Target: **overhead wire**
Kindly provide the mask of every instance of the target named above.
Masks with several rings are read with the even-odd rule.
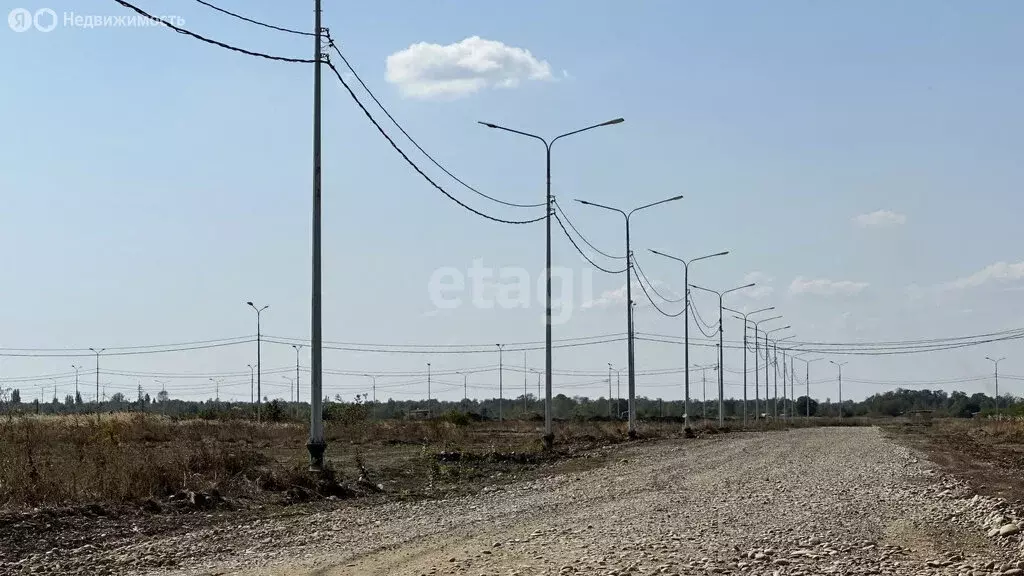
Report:
[[[339,70],[330,62],[324,62],[334,73],[338,80],[369,121],[408,165],[433,187],[449,199],[470,212],[486,219],[499,223],[520,225],[534,223],[544,219],[544,216],[526,220],[509,220],[492,216],[478,210],[466,204],[454,196],[431,178],[405,153],[377,121],[363,104],[345,80]]]
[[[263,59],[293,63],[315,64],[315,59],[307,59],[283,57],[249,50],[241,48],[208,38],[186,29],[177,26],[165,20],[151,15],[140,8],[129,3],[124,0],[112,0],[124,7],[129,9],[150,20],[158,22],[180,34],[186,35],[206,43],[220,47],[228,50]]]
[[[656,310],[664,316],[672,318],[673,317],[677,317],[686,312],[686,307],[674,314],[667,313],[658,306],[651,297],[645,286],[646,277],[636,263],[634,258],[634,265],[640,273],[638,277],[638,283],[648,300]]]
[[[578,235],[583,242],[596,252],[608,258],[622,260],[626,258],[625,256],[614,256],[603,251],[598,248],[583,235],[573,223],[559,203],[555,200],[552,201],[556,209],[562,216],[569,225],[572,230]]]
[[[337,46],[334,40],[328,36],[329,47],[333,48],[344,64],[365,91],[392,123],[409,141],[418,150],[432,163],[444,173],[467,189],[487,199],[502,205],[519,208],[533,208],[544,207],[547,203],[524,204],[505,201],[486,194],[462,180],[439,162],[420,145],[393,116],[370,89]]]
[[[603,272],[610,274],[620,274],[626,272],[625,268],[617,271],[604,268],[593,261],[590,257],[586,255],[576,242],[574,238],[572,237],[559,217],[557,211],[552,214],[555,218],[563,232],[569,240],[572,245],[583,258],[594,267]]]
[[[281,27],[252,19],[236,13],[227,10],[212,4],[203,0],[194,0],[198,3],[217,11],[243,21],[267,28],[296,35],[306,36],[311,37],[316,35],[311,32],[302,31]]]

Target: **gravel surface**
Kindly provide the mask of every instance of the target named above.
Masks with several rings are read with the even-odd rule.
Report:
[[[172,536],[126,536],[114,546],[61,551],[0,566],[0,573],[203,575],[207,574],[340,575],[476,575],[889,574],[1024,574],[1023,522],[1003,500],[975,496],[967,485],[932,470],[930,465],[874,428],[811,428],[767,434],[736,434],[707,439],[651,442],[617,448],[609,466],[490,489],[476,496],[425,502],[380,504],[229,524]]]

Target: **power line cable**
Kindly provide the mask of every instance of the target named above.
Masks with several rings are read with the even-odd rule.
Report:
[[[484,213],[471,207],[459,200],[432,179],[414,162],[408,156],[386,132],[362,103],[342,76],[339,70],[331,62],[324,62],[334,73],[339,81],[370,122],[407,164],[411,167],[432,186],[461,207],[477,215],[492,221],[507,224],[529,224],[543,220],[544,216],[528,220],[511,220],[501,219]]]
[[[247,50],[205,37],[191,31],[176,26],[164,20],[149,14],[143,10],[123,0],[112,0],[115,2],[153,21],[159,22],[165,26],[177,32],[225,49],[244,54],[269,60],[293,63],[300,63],[313,64],[317,62],[312,59],[303,59],[283,57]]]
[[[571,220],[566,213],[557,200],[553,200],[556,209],[562,216],[569,225],[570,227],[580,238],[585,243],[592,249],[598,253],[608,258],[621,260],[625,259],[625,256],[617,256],[611,255],[599,249],[584,236],[573,224]]]
[[[634,255],[632,260],[634,267],[636,267],[639,272],[641,276],[643,276],[654,293],[657,295],[663,300],[669,303],[676,303],[680,302],[684,300],[685,296],[677,299],[672,299],[668,298],[663,295],[656,289],[654,285],[647,277],[640,266]]]
[[[521,208],[531,208],[544,207],[547,203],[523,204],[508,202],[488,195],[471,186],[451,172],[424,149],[420,145],[403,127],[392,115],[368,87],[357,72],[337,46],[332,38],[328,37],[330,47],[334,49],[345,65],[365,91],[398,130],[432,163],[447,175],[467,189],[491,201],[507,206]]]
[[[670,314],[662,310],[652,299],[645,286],[645,281],[649,282],[634,260],[634,265],[640,273],[638,277],[638,283],[648,300],[658,312],[667,317],[677,317],[686,311],[685,307],[676,314]]]
[[[296,35],[309,36],[315,36],[314,33],[285,28],[273,25],[252,19],[216,6],[203,0],[197,0],[195,1],[214,10],[241,20],[263,27]]]
[[[566,236],[579,254],[594,267],[603,272],[610,274],[619,274],[624,273],[626,269],[615,271],[604,268],[597,264],[583,252],[573,238],[568,232],[558,215],[557,210],[553,215]]]

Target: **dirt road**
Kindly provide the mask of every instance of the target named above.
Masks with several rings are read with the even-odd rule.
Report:
[[[996,500],[974,496],[967,486],[932,471],[929,463],[870,428],[830,428],[636,444],[618,449],[613,463],[600,468],[502,487],[471,497],[416,503],[396,503],[343,509],[217,528],[150,541],[132,542],[103,554],[109,562],[97,562],[89,573],[209,574],[346,575],[739,574],[1024,574],[1020,534],[1008,527],[1018,521],[1012,511]],[[156,568],[171,562],[174,569]]]

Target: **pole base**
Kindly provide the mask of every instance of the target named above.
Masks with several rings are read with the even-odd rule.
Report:
[[[630,429],[627,433],[627,437],[629,440],[633,440],[637,439],[638,435],[636,430],[634,429]]]
[[[306,446],[310,456],[310,461],[309,472],[323,472],[324,468],[324,455],[326,448],[326,441],[314,442],[310,441]]]
[[[543,447],[544,451],[549,451],[553,449],[554,434],[546,434],[542,437]]]

